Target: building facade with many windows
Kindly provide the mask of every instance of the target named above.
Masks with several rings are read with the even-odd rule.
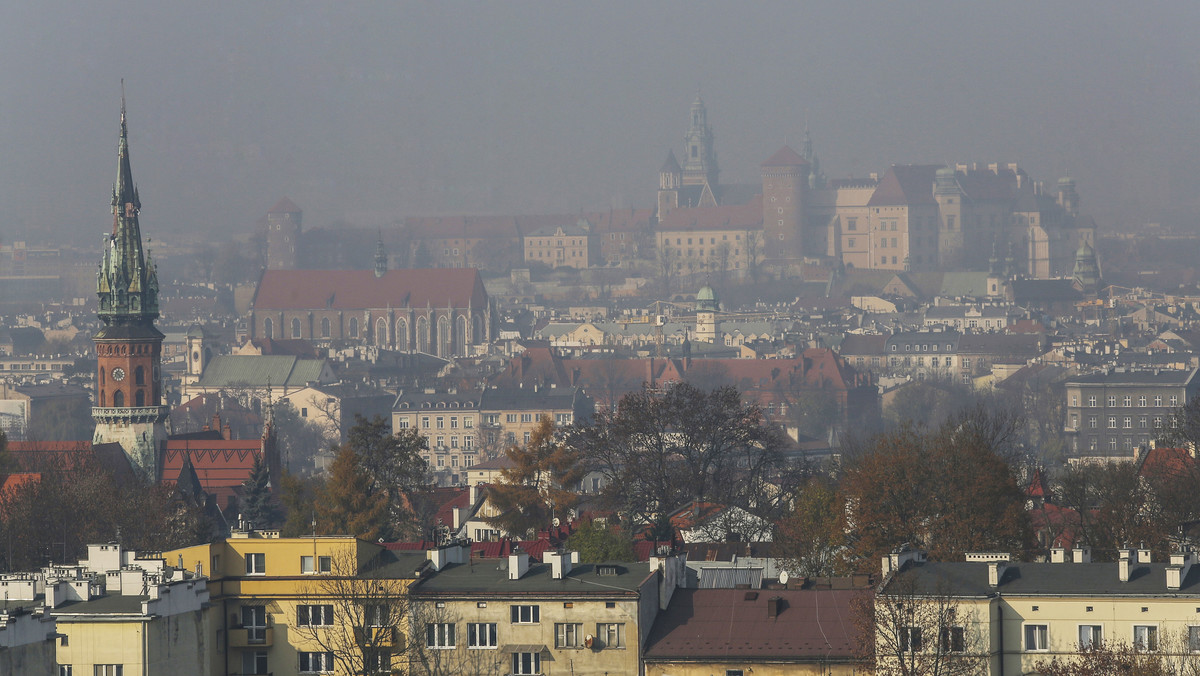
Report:
[[[1167,424],[1174,409],[1184,405],[1200,392],[1200,379],[1196,378],[1197,370],[1160,370],[1130,371],[1116,368],[1072,379],[1065,383],[1066,411],[1065,430],[1073,457],[1134,460],[1138,448],[1147,447],[1156,437],[1156,430]]]

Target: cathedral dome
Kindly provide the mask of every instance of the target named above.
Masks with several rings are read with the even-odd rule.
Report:
[[[713,289],[708,284],[699,289],[696,295],[696,307],[697,311],[717,311],[719,307],[719,301]]]

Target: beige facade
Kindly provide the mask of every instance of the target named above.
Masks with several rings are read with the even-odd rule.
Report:
[[[0,674],[28,674],[32,676],[52,676],[58,673],[56,658],[55,622],[49,614],[24,608],[15,608],[0,607]]]
[[[395,432],[407,429],[416,429],[427,441],[427,449],[421,454],[438,482],[443,485],[452,485],[464,482],[467,470],[484,459],[479,436],[481,428],[480,391],[441,391],[425,390],[410,393],[405,391],[398,396],[392,412],[392,427]]]
[[[656,235],[658,249],[663,264],[673,265],[677,274],[695,274],[705,272],[732,272],[736,277],[746,273],[753,258],[761,263],[763,256],[763,234],[761,223],[749,228],[698,230],[659,230]]]
[[[373,635],[382,633],[371,620],[365,620],[353,594],[338,594],[339,585],[370,570],[402,593],[426,561],[426,554],[392,554],[379,545],[347,537],[279,538],[277,533],[267,531],[237,532],[230,538],[164,553],[169,560],[180,560],[191,569],[209,571],[215,622],[202,644],[209,647],[212,676],[259,674],[286,676],[317,672],[349,676],[345,661],[334,660],[330,652],[346,653],[347,659],[360,660],[363,648],[353,645],[353,637],[368,629],[372,644],[390,665],[403,665],[404,627],[402,618],[390,618],[386,640]],[[376,593],[366,597],[401,610],[405,607],[403,598],[383,599]],[[176,673],[199,673],[194,666]]]
[[[599,264],[599,238],[591,232],[591,227],[586,220],[581,220],[578,224],[571,226],[559,226],[552,228],[543,228],[524,236],[524,259],[526,263],[547,265],[552,268],[565,267],[582,269]]]

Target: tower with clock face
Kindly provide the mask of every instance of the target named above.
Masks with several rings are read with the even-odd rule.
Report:
[[[113,218],[112,232],[103,239],[104,250],[97,274],[98,313],[103,326],[94,336],[98,363],[95,405],[91,412],[96,423],[93,444],[120,442],[134,467],[150,480],[158,480],[159,459],[167,437],[168,408],[162,404],[161,346],[164,336],[153,324],[158,315],[158,283],[155,265],[143,249],[138,218],[140,201],[131,173],[124,102],[122,102],[119,143],[118,174],[111,201]]]

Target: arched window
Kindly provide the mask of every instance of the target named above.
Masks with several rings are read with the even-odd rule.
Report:
[[[416,349],[420,352],[426,353],[430,353],[429,342],[429,324],[427,318],[423,316],[418,318],[416,326],[417,332],[416,341],[417,345]]]
[[[382,317],[376,321],[376,346],[383,347],[387,345],[387,336],[388,322]]]
[[[106,407],[107,404],[106,399],[106,392],[101,389],[100,396],[100,407]]]
[[[410,346],[407,321],[402,317],[396,321],[395,338],[396,348],[402,350],[408,350]]]
[[[135,394],[135,404],[137,407],[141,407],[145,406],[145,395],[144,390],[138,389]]]
[[[145,375],[143,366],[136,366],[134,373],[135,378],[134,379],[136,385],[141,385],[145,384]]]
[[[265,318],[263,325],[263,334],[265,338],[269,339],[273,339],[273,322],[271,318]]]
[[[324,317],[321,321],[321,338],[327,339],[331,337],[331,325],[330,321],[328,317]]]
[[[351,338],[359,338],[359,328],[358,321],[356,317],[352,317],[349,321],[349,334]]]
[[[438,319],[437,324],[437,335],[436,340],[437,350],[437,355],[444,358],[452,356],[453,352],[453,347],[450,320],[444,316]]]
[[[468,323],[468,318],[464,315],[459,315],[456,321],[456,350],[458,355],[467,355],[470,343],[470,334]]]
[[[124,396],[122,390],[118,390],[114,392],[113,406],[119,408],[124,407]]]
[[[293,318],[291,321],[291,337],[294,339],[301,339],[301,322],[299,318]]]

